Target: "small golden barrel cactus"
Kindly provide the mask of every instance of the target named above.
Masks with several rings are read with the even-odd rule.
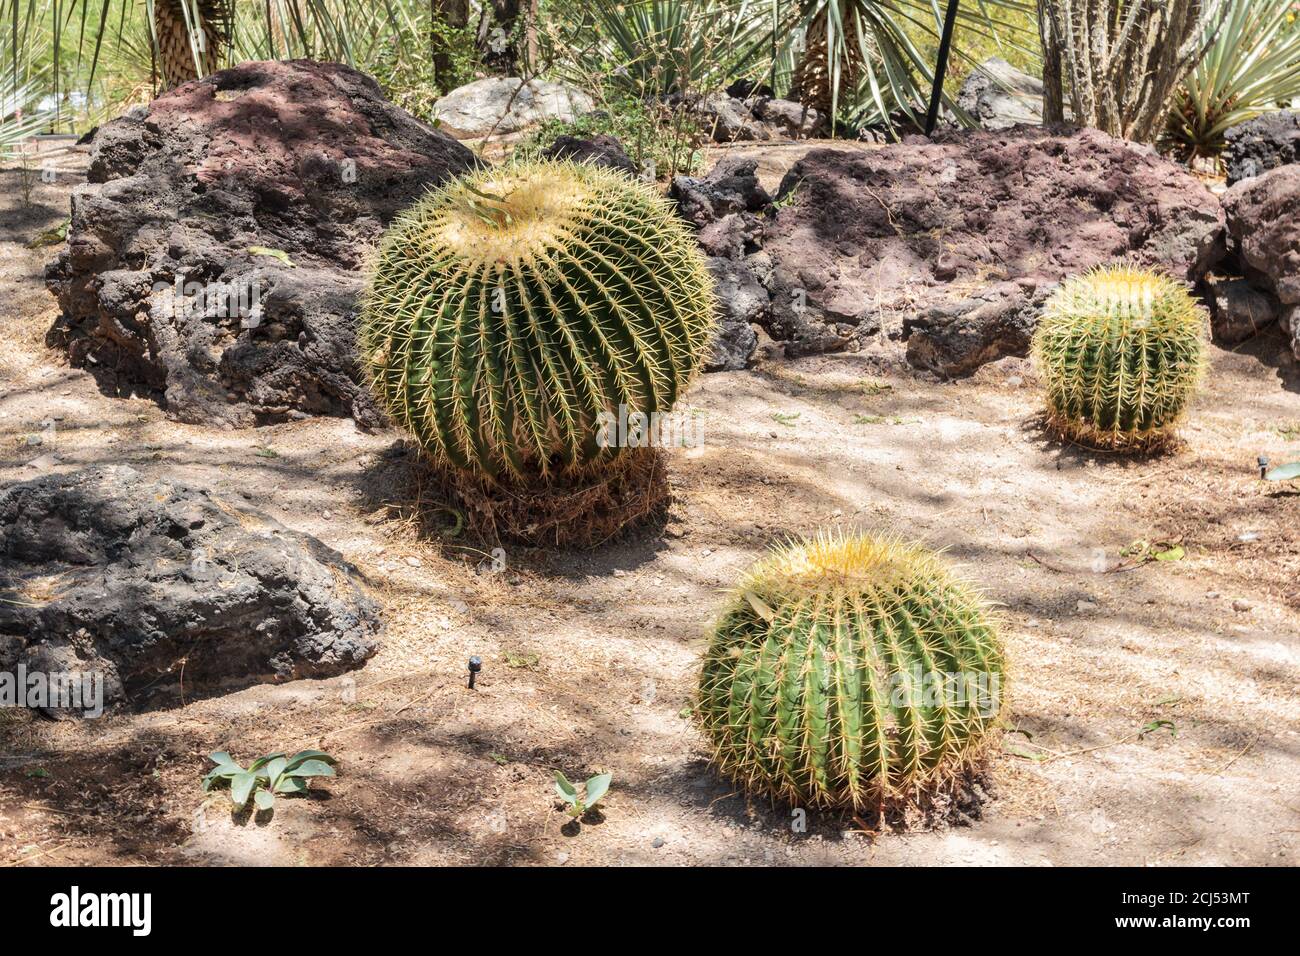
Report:
[[[709,345],[714,305],[713,285],[693,235],[654,188],[609,169],[575,163],[537,161],[479,170],[431,192],[397,218],[383,239],[363,301],[359,336],[362,359],[379,401],[440,465],[482,479],[514,485],[597,471],[623,450],[599,439],[601,415],[668,413],[699,367]]]
[[[1114,265],[1096,268],[1065,281],[1048,300],[1033,339],[1033,355],[1045,388],[1051,425],[1066,439],[1102,449],[1146,449],[1165,442],[1188,405],[1204,367],[1204,310],[1177,280],[1150,270]]]
[[[721,771],[754,790],[804,806],[861,809],[910,800],[925,789],[953,784],[978,763],[1002,705],[1003,660],[999,641],[985,603],[969,586],[956,579],[930,551],[889,538],[863,534],[823,533],[812,539],[782,545],[754,566],[737,586],[712,634],[700,678],[697,713]]]

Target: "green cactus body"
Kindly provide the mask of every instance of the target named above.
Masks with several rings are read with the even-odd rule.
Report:
[[[753,567],[735,590],[711,636],[700,679],[697,713],[721,771],[754,789],[806,806],[862,808],[908,798],[928,785],[952,781],[978,761],[1001,707],[1003,666],[999,641],[985,605],[974,591],[951,575],[932,554],[918,547],[870,535],[823,534],[812,540],[785,544]]]
[[[1204,312],[1178,281],[1154,272],[1119,265],[1100,267],[1065,281],[1047,302],[1034,337],[1033,352],[1044,385],[1051,424],[1067,439],[1106,449],[1143,449],[1165,442],[1185,410],[1201,376],[1204,363]]]
[[[650,187],[609,169],[563,162],[535,162],[480,170],[430,193],[397,218],[382,241],[363,302],[359,348],[374,391],[388,411],[442,465],[488,480],[524,482],[597,468],[623,451],[598,440],[600,414],[668,412],[698,369],[709,343],[714,303],[712,283],[694,239],[666,201]]]

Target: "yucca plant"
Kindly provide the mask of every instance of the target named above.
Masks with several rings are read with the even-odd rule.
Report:
[[[884,536],[824,531],[814,538],[781,545],[747,572],[730,597],[709,641],[700,679],[696,712],[721,771],[753,790],[801,805],[859,810],[909,802],[926,792],[951,788],[978,766],[1001,708],[1004,664],[995,626],[984,600],[928,550]]]
[[[359,347],[375,393],[396,422],[408,429],[437,464],[464,484],[478,482],[509,490],[545,490],[598,477],[631,450],[602,439],[600,424],[608,416],[668,413],[700,365],[710,341],[714,302],[711,279],[692,235],[657,191],[614,170],[571,162],[526,161],[473,172],[428,194],[392,223],[374,262],[361,313]]]
[[[1217,155],[1223,150],[1225,130],[1290,102],[1300,95],[1300,25],[1294,0],[1218,0],[1218,15],[1207,17],[1203,29],[1209,47],[1178,90],[1165,129],[1165,145],[1186,160]]]
[[[747,71],[770,51],[772,19],[766,0],[588,0],[577,6],[584,16],[580,24],[595,34],[599,41],[583,54],[589,72],[606,63],[615,66],[611,81],[639,97],[716,90]]]
[[[780,51],[802,40],[803,49],[790,55],[793,63],[792,93],[805,105],[854,125],[892,124],[898,112],[919,126],[923,121],[935,69],[935,53],[941,34],[946,4],[923,0],[779,0],[775,4],[779,20]],[[970,41],[983,41],[1001,49],[1028,52],[1035,40],[1028,27],[1032,5],[1018,0],[984,0],[959,6],[951,55],[954,65],[976,66],[967,48]],[[972,120],[945,94],[943,104],[962,124],[973,125]]]
[[[1102,449],[1150,449],[1169,440],[1203,373],[1205,312],[1179,281],[1154,271],[1119,264],[1099,267],[1065,281],[1046,303],[1033,340],[1033,355],[1044,383],[1050,423],[1066,439]]]

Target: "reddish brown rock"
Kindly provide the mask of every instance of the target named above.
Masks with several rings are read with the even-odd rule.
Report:
[[[761,253],[770,261],[773,337],[788,339],[787,354],[844,348],[879,334],[908,340],[908,359],[914,364],[951,377],[969,374],[986,361],[1026,352],[1040,305],[1061,278],[1120,257],[1159,268],[1190,282],[1198,281],[1222,252],[1223,212],[1214,196],[1184,170],[1145,148],[1093,131],[1019,127],[1011,130],[957,132],[869,151],[814,150],[786,174],[764,228]]]
[[[114,394],[143,394],[163,402],[171,418],[198,423],[253,424],[313,414],[351,415],[368,424],[382,419],[359,380],[354,347],[355,307],[366,253],[395,214],[426,190],[476,163],[471,151],[389,103],[373,80],[346,66],[305,61],[248,63],[184,85],[102,127],[94,139],[88,182],[74,192],[67,249],[47,269],[45,278],[63,310],[49,341],[66,348],[73,363],[93,370],[104,388]]]
[[[1294,354],[1300,359],[1300,165],[1291,164],[1278,167],[1238,183],[1223,194],[1222,200],[1226,215],[1230,247],[1235,254],[1239,265],[1249,280],[1274,296],[1281,306],[1279,322],[1289,334]]]

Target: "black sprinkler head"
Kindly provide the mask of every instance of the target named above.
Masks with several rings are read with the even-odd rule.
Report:
[[[1269,458],[1266,456],[1259,456],[1257,459],[1257,464],[1259,468],[1261,479],[1264,478],[1268,470],[1269,462]]]
[[[480,657],[476,656],[471,656],[468,661],[467,665],[469,673],[468,687],[473,690],[475,686],[475,678],[482,668],[482,662]]]

